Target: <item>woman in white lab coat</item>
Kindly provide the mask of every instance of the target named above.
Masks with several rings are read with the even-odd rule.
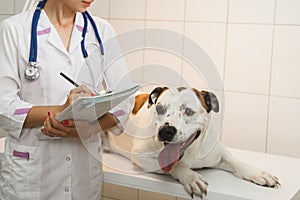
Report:
[[[34,9],[17,15],[3,21],[0,28],[0,126],[7,134],[4,154],[3,154],[0,178],[0,200],[13,200],[22,199],[35,200],[39,199],[48,200],[100,200],[102,183],[102,167],[99,159],[101,155],[98,149],[99,155],[91,155],[78,137],[78,130],[74,126],[74,121],[57,122],[53,117],[69,104],[76,95],[93,95],[91,90],[83,86],[75,88],[58,74],[62,71],[74,78],[78,76],[84,60],[82,54],[80,43],[82,39],[82,28],[84,24],[81,13],[89,7],[93,0],[48,0],[40,16],[37,29],[38,49],[38,60],[40,76],[37,80],[27,80],[24,76],[24,71],[28,63],[28,58],[30,46],[30,32]],[[101,69],[105,76],[98,81],[99,86],[104,79],[109,90],[114,90],[119,80],[126,75],[127,69],[122,59],[108,69]],[[103,42],[105,51],[104,60],[106,64],[118,48],[106,45],[105,41],[115,36],[113,29],[107,22],[99,18],[94,17],[98,30]],[[102,129],[120,130],[116,124],[126,120],[127,110],[119,112],[121,108],[116,108],[117,115],[112,111],[97,121]],[[98,45],[93,29],[89,25],[86,37],[86,46],[94,43]],[[88,135],[95,129],[89,123],[81,122]],[[43,139],[39,137],[42,133],[51,137],[59,135],[60,139]]]

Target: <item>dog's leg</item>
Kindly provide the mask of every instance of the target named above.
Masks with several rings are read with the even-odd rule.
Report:
[[[107,133],[101,132],[101,134],[100,132],[101,136],[102,150],[107,153],[113,152],[112,151],[110,148],[109,142],[107,137]]]
[[[197,195],[202,199],[204,195],[207,195],[207,190],[208,184],[206,180],[198,173],[190,169],[191,168],[184,163],[180,162],[178,164],[174,166],[172,170],[171,169],[170,174],[182,184],[187,192],[193,197],[194,194]]]
[[[244,179],[251,181],[259,185],[271,187],[275,187],[276,188],[280,186],[280,185],[279,181],[277,177],[272,175],[269,173],[253,167],[239,160],[232,156],[230,152],[224,148],[222,158],[219,164],[218,168],[231,172],[237,176]]]

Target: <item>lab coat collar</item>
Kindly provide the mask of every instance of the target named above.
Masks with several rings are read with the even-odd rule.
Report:
[[[76,14],[75,21],[72,33],[72,36],[69,49],[69,53],[72,53],[77,47],[81,43],[82,39],[82,32],[84,24],[84,22],[82,14],[77,12]],[[87,31],[88,33],[88,30]]]
[[[65,54],[69,56],[77,47],[81,43],[82,37],[82,28],[84,24],[83,17],[82,19],[82,14],[77,12],[75,17],[75,21],[73,29],[70,44],[69,51],[68,53],[59,35],[54,26],[53,26],[44,10],[42,10],[39,22],[38,29],[38,33],[49,33],[48,40],[49,43]],[[50,31],[47,30],[51,29],[50,30]]]

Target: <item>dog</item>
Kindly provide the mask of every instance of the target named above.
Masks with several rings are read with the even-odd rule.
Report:
[[[279,187],[280,185],[278,178],[265,171],[255,168],[233,157],[223,144],[219,141],[216,142],[206,157],[200,158],[199,153],[200,149],[204,144],[204,139],[206,135],[212,114],[219,112],[219,103],[216,95],[208,91],[191,88],[179,88],[157,87],[150,93],[139,94],[135,96],[135,104],[128,121],[124,128],[124,133],[119,136],[114,135],[108,131],[105,135],[103,148],[108,151],[120,154],[128,158],[131,162],[147,172],[166,173],[172,176],[180,182],[191,196],[196,195],[202,199],[207,193],[208,182],[198,173],[194,171],[205,167],[221,169],[232,173],[238,177],[255,183],[262,186],[275,187]]]

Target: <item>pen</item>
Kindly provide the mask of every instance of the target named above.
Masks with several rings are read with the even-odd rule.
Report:
[[[79,87],[79,84],[77,83],[62,72],[60,72],[60,75],[63,77],[76,87]],[[95,89],[94,88],[95,95],[99,95],[99,92]]]
[[[76,87],[80,86],[78,85],[80,84],[78,84],[66,75],[64,73],[60,72],[60,75],[63,77]]]

